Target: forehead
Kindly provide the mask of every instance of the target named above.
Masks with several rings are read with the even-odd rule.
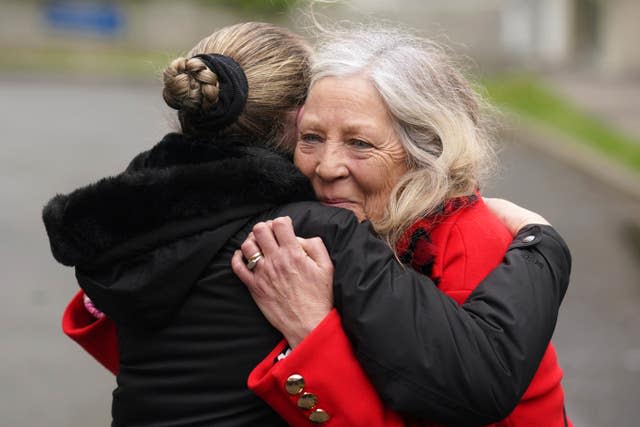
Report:
[[[386,122],[389,118],[388,111],[383,100],[375,86],[367,77],[360,75],[341,77],[325,77],[315,82],[311,89],[305,105],[305,116],[310,112],[312,116],[317,114],[321,115],[330,114],[337,115],[340,119],[362,120],[371,121],[382,120]]]

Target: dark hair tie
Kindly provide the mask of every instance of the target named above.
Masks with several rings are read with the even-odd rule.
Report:
[[[246,103],[248,94],[248,84],[246,76],[241,66],[234,60],[227,56],[219,54],[200,54],[193,57],[201,59],[209,69],[217,75],[219,88],[218,102],[209,110],[194,114],[189,112],[189,122],[190,126],[202,130],[213,132],[221,131],[236,120],[242,112]]]

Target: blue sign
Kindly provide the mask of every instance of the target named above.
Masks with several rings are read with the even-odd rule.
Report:
[[[54,1],[44,5],[44,13],[46,22],[54,29],[75,31],[100,35],[111,36],[116,35],[123,30],[125,21],[124,15],[119,7],[112,3],[69,1]]]

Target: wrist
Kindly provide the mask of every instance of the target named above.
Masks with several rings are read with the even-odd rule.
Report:
[[[291,349],[293,349],[303,341],[315,328],[319,322],[318,323],[302,327],[296,328],[296,330],[283,335],[285,338]]]
[[[283,334],[289,345],[293,349],[303,341],[327,316],[330,313],[331,309],[323,311],[307,319],[296,327]]]
[[[546,219],[539,215],[533,215],[535,216],[531,216],[520,222],[513,232],[514,236],[518,234],[524,228],[529,225],[539,224],[540,225],[551,225]]]

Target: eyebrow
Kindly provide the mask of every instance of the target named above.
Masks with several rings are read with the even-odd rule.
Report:
[[[347,123],[343,128],[346,133],[359,133],[363,130],[369,129],[376,125],[372,119],[367,121],[358,121],[351,123]],[[322,127],[327,126],[324,122],[319,119],[316,115],[308,114],[301,123],[305,123],[306,127],[314,128],[315,127]]]

